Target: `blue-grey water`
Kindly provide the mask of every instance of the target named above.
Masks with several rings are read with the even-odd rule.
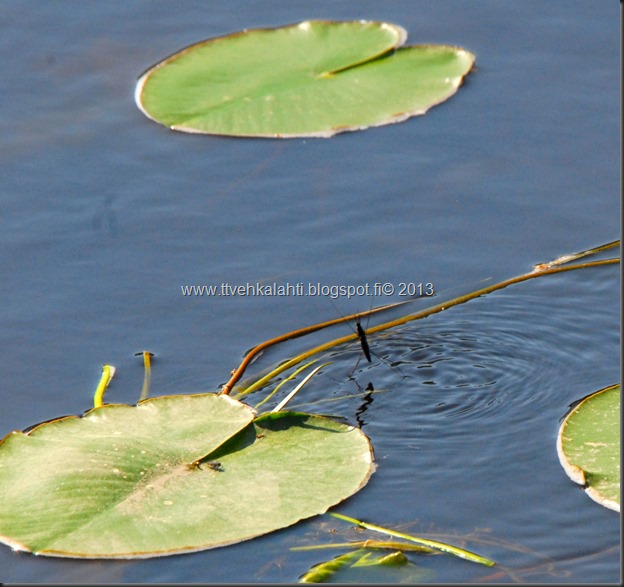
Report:
[[[254,297],[184,297],[181,285],[320,283],[330,285],[433,283],[440,300],[528,270],[533,264],[620,238],[620,20],[618,3],[599,1],[406,1],[184,1],[80,2],[53,0],[0,3],[0,204],[0,436],[60,415],[80,413],[90,407],[103,362],[118,367],[106,401],[135,403],[143,380],[142,362],[133,354],[146,349],[155,353],[151,395],[215,391],[251,346],[287,331],[401,298],[396,295],[332,300],[322,296]],[[499,563],[491,569],[447,556],[411,557],[428,582],[618,582],[620,577],[620,516],[594,503],[564,475],[554,448],[559,421],[573,401],[620,379],[620,278],[618,265],[534,279],[370,338],[374,363],[367,365],[354,344],[332,353],[333,363],[307,385],[298,403],[335,399],[309,408],[339,414],[360,425],[372,441],[379,468],[365,488],[337,509],[356,518],[465,546]],[[190,43],[243,29],[287,24],[313,18],[386,20],[404,26],[412,43],[458,44],[476,54],[476,68],[453,99],[404,123],[324,139],[254,140],[176,134],[146,119],[133,103],[134,82],[147,67]],[[240,545],[188,555],[138,561],[83,561],[37,557],[0,545],[1,582],[293,582],[313,564],[340,552],[291,552],[289,547],[317,543],[360,537],[344,523],[322,516]],[[261,362],[265,367],[290,355],[289,346],[273,348]],[[404,581],[406,576],[394,570],[390,575],[369,575],[360,580]],[[381,392],[366,400],[359,390],[370,382]],[[350,333],[344,324],[326,336]]]

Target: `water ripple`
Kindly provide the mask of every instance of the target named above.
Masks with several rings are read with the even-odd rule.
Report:
[[[601,342],[589,343],[588,335],[601,309],[592,308],[593,318],[587,317],[569,300],[562,308],[559,295],[552,283],[543,287],[533,284],[531,288],[519,286],[513,293],[501,292],[383,333],[369,336],[369,343],[375,357],[369,366],[356,343],[335,352],[331,359],[335,363],[325,371],[333,381],[345,381],[344,374],[352,372],[352,379],[363,390],[370,381],[376,390],[390,390],[393,398],[380,399],[378,405],[391,403],[393,412],[400,413],[405,425],[448,427],[453,422],[453,435],[463,434],[462,426],[496,428],[499,435],[525,429],[527,418],[558,417],[575,393],[569,386],[569,379],[596,359],[596,348]],[[607,305],[598,318],[608,322],[608,313],[614,310]],[[344,382],[339,388],[342,394],[348,389]]]

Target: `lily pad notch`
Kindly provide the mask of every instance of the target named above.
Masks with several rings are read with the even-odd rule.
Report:
[[[407,38],[406,30],[395,24],[373,21],[327,21],[312,20],[276,28],[252,29],[195,43],[162,60],[141,75],[136,85],[135,100],[140,110],[149,118],[171,129],[184,132],[244,137],[285,138],[304,137],[330,137],[338,133],[399,122],[420,114],[453,96],[474,64],[474,55],[463,48],[447,45],[425,45],[403,46]]]

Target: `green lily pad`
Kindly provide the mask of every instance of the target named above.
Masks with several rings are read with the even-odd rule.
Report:
[[[25,433],[12,431],[0,444],[0,540],[16,549],[43,555],[94,558],[127,558],[159,556],[213,548],[242,541],[284,527],[323,512],[358,491],[367,482],[374,469],[371,446],[361,430],[323,417],[291,412],[271,414],[254,419],[253,409],[224,395],[204,394],[159,397],[141,402],[136,406],[109,404],[89,411],[82,417],[65,417],[42,424]]]
[[[383,22],[358,21],[306,21],[298,24],[270,29],[254,29],[203,41],[185,48],[150,68],[138,80],[135,93],[136,103],[146,116],[172,129],[187,132],[237,136],[280,138],[299,137],[329,137],[337,133],[397,122],[426,112],[429,108],[446,100],[455,93],[474,62],[474,55],[462,48],[445,45],[424,45],[401,47],[408,36],[403,27]]]
[[[620,512],[620,384],[597,391],[580,401],[566,417],[559,430],[557,448],[560,461],[569,477],[586,488],[586,492],[591,498],[606,507]]]

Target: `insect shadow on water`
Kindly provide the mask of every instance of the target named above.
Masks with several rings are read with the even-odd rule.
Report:
[[[363,397],[361,405],[358,408],[355,413],[355,417],[357,422],[360,429],[366,424],[362,417],[368,409],[369,405],[373,402],[374,386],[370,381],[365,390],[365,394]]]

